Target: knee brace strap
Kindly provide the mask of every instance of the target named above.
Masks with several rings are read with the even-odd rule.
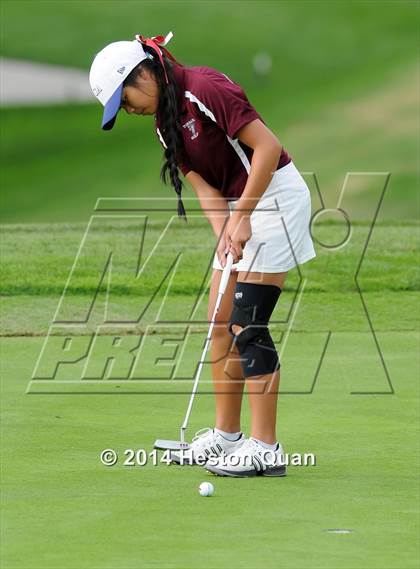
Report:
[[[267,326],[282,289],[277,286],[238,282],[235,289],[233,307],[229,327],[230,333],[234,336],[236,346],[241,357],[241,363],[244,376],[248,377],[272,373],[280,367],[278,356]],[[242,327],[242,331],[235,335],[231,327],[235,324]]]

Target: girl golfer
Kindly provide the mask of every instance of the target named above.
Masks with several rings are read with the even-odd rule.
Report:
[[[282,447],[276,436],[276,416],[280,363],[267,325],[283,288],[288,270],[316,256],[309,230],[311,203],[309,189],[287,152],[250,103],[241,87],[226,75],[212,68],[182,66],[164,47],[172,36],[148,38],[137,35],[134,40],[111,43],[96,55],[90,70],[91,90],[104,107],[102,129],[112,129],[120,108],[133,115],[154,115],[157,135],[164,148],[165,161],[160,175],[166,184],[167,173],[178,197],[178,215],[186,217],[181,196],[182,183],[178,173],[179,168],[193,188],[219,242],[214,258],[208,310],[210,320],[213,313],[223,268],[229,251],[233,256],[234,264],[213,332],[211,354],[216,404],[215,428],[201,430],[192,440],[190,462],[204,465],[210,471],[223,476],[285,475]],[[244,384],[247,385],[251,414],[251,431],[248,439],[241,431],[240,416]],[[179,453],[173,452],[173,462],[185,463]]]

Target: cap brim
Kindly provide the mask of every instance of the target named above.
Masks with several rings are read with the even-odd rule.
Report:
[[[122,82],[121,84],[116,90],[106,104],[105,104],[102,121],[102,130],[109,130],[113,128],[116,118],[118,112],[120,108],[123,86]]]

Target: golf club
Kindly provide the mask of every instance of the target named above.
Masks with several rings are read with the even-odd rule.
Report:
[[[216,316],[219,310],[220,304],[228,282],[233,262],[233,258],[230,252],[227,257],[226,264],[223,270],[222,277],[219,285],[218,294],[211,322],[201,358],[197,369],[192,391],[190,399],[184,420],[180,430],[180,441],[160,439],[156,440],[154,444],[154,448],[162,450],[175,450],[188,449],[189,445],[185,440],[185,432],[187,428],[193,404],[205,358],[211,338],[215,322]]]

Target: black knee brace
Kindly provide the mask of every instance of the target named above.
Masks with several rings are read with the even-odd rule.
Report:
[[[232,335],[241,358],[241,363],[244,377],[248,377],[269,374],[280,368],[280,364],[274,344],[267,326],[281,292],[280,286],[238,282],[235,288],[233,306],[229,326],[229,330]],[[244,329],[235,335],[232,329],[233,324],[240,326]]]

